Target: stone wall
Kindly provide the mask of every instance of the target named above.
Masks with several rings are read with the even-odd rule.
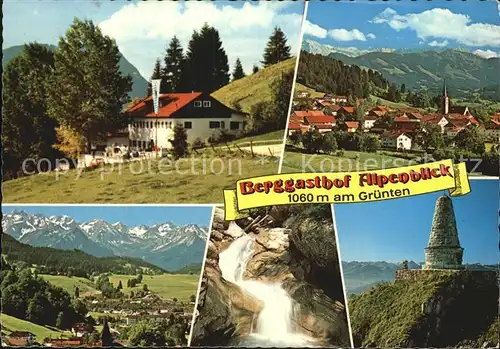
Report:
[[[396,270],[395,276],[395,280],[403,280],[416,281],[424,277],[434,275],[442,274],[447,275],[454,274],[456,278],[461,279],[469,279],[471,278],[479,283],[484,284],[490,284],[494,285],[498,283],[498,272],[493,270],[430,270],[412,269],[407,270]]]

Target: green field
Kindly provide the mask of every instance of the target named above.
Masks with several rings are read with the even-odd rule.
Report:
[[[251,141],[256,143],[264,141],[276,141],[276,143],[282,143],[284,135],[285,129],[281,130],[270,132],[264,134],[252,136],[247,137],[238,139],[230,143],[231,144],[237,144],[248,143]]]
[[[2,329],[2,333],[9,334],[14,331],[27,331],[32,333],[36,336],[36,340],[38,343],[42,343],[44,338],[50,337],[53,338],[67,337],[67,338],[71,337],[71,333],[67,331],[62,331],[47,327],[38,325],[30,322],[7,315],[2,313],[0,316],[1,320]]]
[[[280,77],[283,72],[295,70],[296,57],[293,57],[287,60],[263,69],[254,74],[249,75],[241,79],[235,81],[223,87],[212,94],[212,96],[228,106],[233,107],[235,103],[239,103],[244,112],[250,112],[253,105],[258,103],[271,100],[271,95],[270,83]]]
[[[87,170],[79,176],[75,168],[59,175],[55,172],[33,175],[4,182],[3,187],[4,202],[13,203],[130,203],[139,204],[150,203],[223,203],[223,189],[232,189],[238,179],[277,173],[278,162],[272,160],[264,162],[257,157],[253,159],[250,155],[230,154],[224,148],[214,153],[211,149],[207,149],[175,163],[166,159],[101,166],[92,170]]]
[[[122,292],[127,295],[132,291],[142,290],[144,284],[147,284],[149,290],[164,299],[171,299],[176,298],[180,301],[189,302],[190,295],[196,295],[199,282],[199,275],[177,274],[165,274],[161,275],[156,275],[152,276],[148,275],[143,275],[142,283],[133,288],[127,288],[127,281],[129,279],[136,278],[136,275],[111,275],[110,280],[116,287],[121,279],[123,288]]]
[[[386,153],[368,153],[356,151],[345,151],[343,156],[320,154],[303,154],[299,152],[286,150],[284,157],[282,168],[282,173],[303,172],[338,172],[361,171],[376,169],[408,166],[417,164],[415,161],[385,154]]]
[[[295,93],[298,92],[304,92],[302,91],[308,92],[310,93],[310,97],[313,98],[320,98],[324,96],[325,94],[326,93],[319,92],[313,89],[299,83],[296,83],[295,86]]]
[[[40,274],[39,276],[54,285],[62,288],[66,291],[71,295],[73,295],[76,287],[78,287],[80,292],[80,297],[92,294],[98,293],[93,282],[87,279],[80,277],[71,277],[56,275],[52,275]]]

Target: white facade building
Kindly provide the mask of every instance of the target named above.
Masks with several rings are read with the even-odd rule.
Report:
[[[381,135],[381,143],[383,147],[394,148],[398,150],[412,150],[412,141],[410,137],[406,133],[396,132],[387,132]]]
[[[236,111],[224,105],[208,94],[196,92],[198,93],[181,93],[161,94],[159,100],[159,109],[158,114],[154,114],[152,97],[148,97],[127,110],[133,121],[128,127],[130,145],[132,148],[147,149],[153,146],[160,148],[171,148],[169,140],[173,139],[175,125],[182,125],[186,131],[188,144],[191,144],[198,139],[206,143],[210,137],[218,137],[222,131],[235,136],[241,134],[244,129],[247,119],[246,113]]]

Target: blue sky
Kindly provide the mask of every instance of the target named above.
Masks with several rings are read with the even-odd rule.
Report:
[[[500,3],[494,0],[482,1],[475,0],[461,1],[446,1],[442,0],[424,1],[375,1],[358,0],[354,2],[347,1],[337,2],[310,2],[308,7],[305,37],[319,42],[337,47],[354,47],[365,50],[387,48],[395,49],[408,48],[415,49],[462,48],[483,56],[498,56],[500,49],[500,20],[499,15]]]
[[[424,249],[428,242],[436,199],[444,193],[434,193],[412,197],[370,203],[334,205],[334,208],[342,261],[379,261],[400,262],[404,260],[413,260],[421,263],[424,259]],[[461,197],[453,198],[453,202],[460,242],[464,250],[464,263],[471,263],[496,264],[499,260],[499,234],[498,230],[499,218],[499,180],[471,180],[471,193]]]
[[[169,222],[177,224],[197,224],[201,226],[209,227],[212,211],[212,207],[208,206],[140,206],[38,206],[7,206],[3,205],[2,210],[4,214],[12,212],[14,210],[22,210],[28,213],[36,213],[50,216],[53,215],[66,215],[72,217],[79,223],[95,219],[101,219],[110,223],[121,222],[129,226],[146,225]]]
[[[5,0],[3,4],[3,48],[35,41],[42,43],[57,45],[60,36],[64,35],[75,17],[92,20],[102,28],[103,32],[116,40],[121,52],[146,78],[150,77],[156,59],[164,54],[165,47],[175,34],[185,49],[194,29],[199,30],[205,21],[218,29],[232,69],[235,61],[239,56],[245,70],[249,72],[254,64],[259,62],[268,39],[275,26],[280,26],[287,36],[294,52],[297,50],[300,34],[300,26],[303,14],[304,4],[300,2],[278,2],[206,1],[202,2],[194,1],[118,1],[101,0],[79,1],[21,1]]]

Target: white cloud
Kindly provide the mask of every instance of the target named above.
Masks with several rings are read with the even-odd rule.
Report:
[[[237,57],[241,60],[245,72],[250,73],[253,65],[260,61],[267,42],[275,26],[279,26],[286,35],[293,54],[297,54],[297,46],[299,39],[302,13],[283,13],[282,9],[291,4],[287,2],[267,2],[251,3],[245,2],[242,6],[236,7],[226,3],[219,7],[213,2],[195,2],[150,1],[126,4],[107,19],[99,24],[104,33],[115,39],[122,53],[133,65],[137,67],[142,75],[148,79],[151,74],[155,59],[164,55],[165,47],[174,35],[178,37],[185,50],[194,30],[199,31],[205,22],[218,29],[224,48],[228,56],[231,72]]]
[[[455,40],[460,43],[469,46],[487,46],[500,47],[500,26],[486,23],[471,23],[471,18],[467,15],[454,13],[447,9],[440,8],[436,8],[419,13],[410,13],[403,15],[399,15],[394,9],[388,8],[373,18],[372,22],[380,24],[385,23],[397,31],[408,29],[415,31],[419,38],[424,39],[429,37],[442,39]]]
[[[474,54],[483,58],[487,58],[485,59],[492,58],[498,58],[500,57],[500,53],[490,50],[484,50],[478,49],[472,52],[474,53]]]
[[[434,47],[444,47],[448,45],[448,41],[446,40],[445,40],[441,42],[435,41],[437,40],[434,40],[430,42],[429,41],[428,45]]]
[[[370,33],[365,36],[370,39],[375,39],[376,37],[376,35],[372,33]]]
[[[318,25],[314,24],[307,20],[305,20],[304,27],[304,34],[320,38],[326,38],[328,31]]]
[[[356,41],[354,40],[362,41],[366,41],[366,37],[365,36],[362,32],[357,29],[348,30],[346,29],[333,29],[328,31],[328,35],[332,38],[337,41]]]

